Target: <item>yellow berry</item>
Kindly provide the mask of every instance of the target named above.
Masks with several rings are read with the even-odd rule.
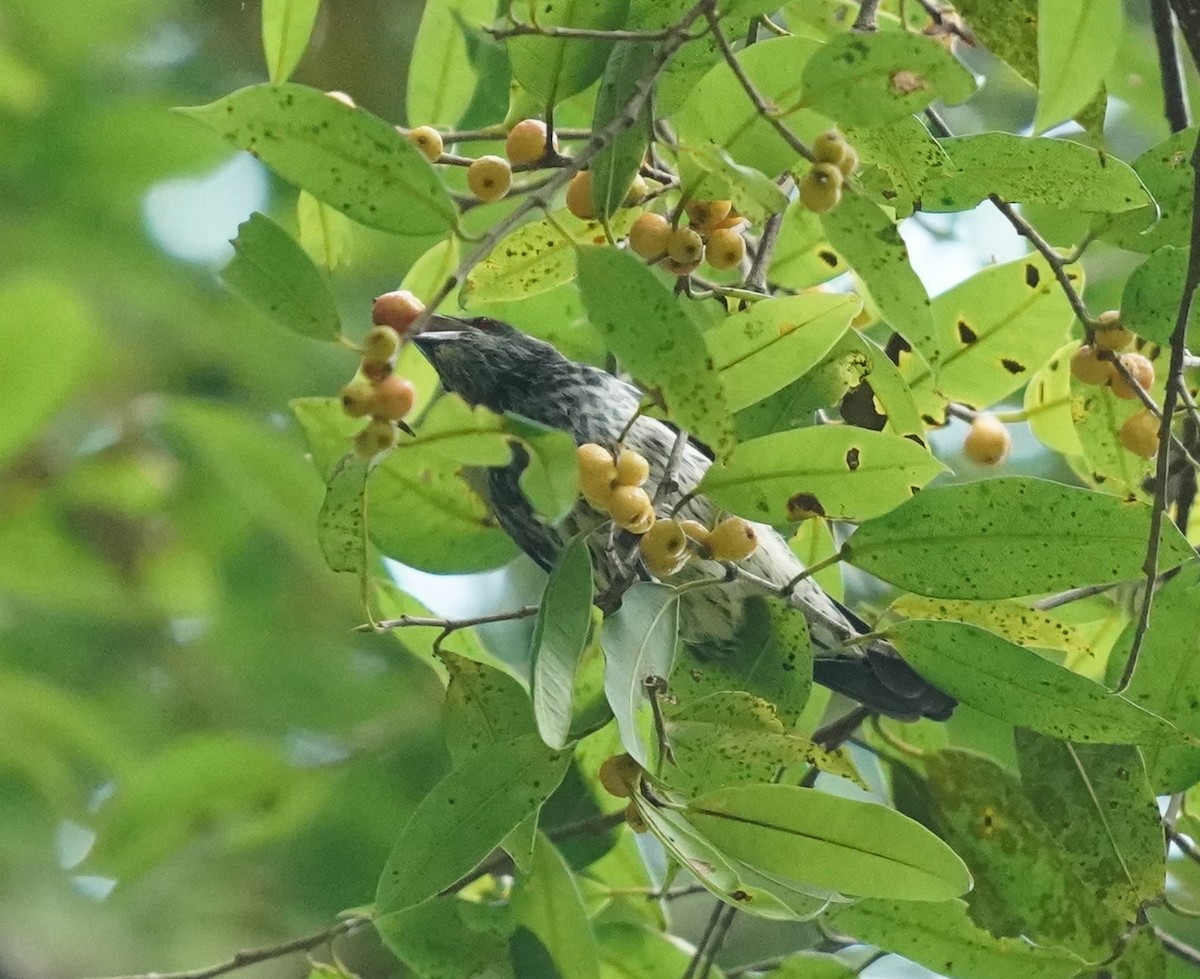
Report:
[[[757,535],[752,525],[740,517],[730,517],[720,522],[712,529],[707,544],[712,557],[717,560],[726,561],[740,561],[750,556],[757,547]]]
[[[444,148],[443,139],[439,131],[429,126],[421,126],[411,130],[408,134],[408,138],[423,154],[431,162],[436,162],[440,157]]]
[[[812,150],[815,160],[822,163],[839,164],[850,148],[843,134],[835,128],[818,135],[813,143]]]
[[[472,162],[468,169],[467,180],[471,192],[481,201],[492,202],[503,198],[511,188],[512,172],[510,165],[505,159],[492,155],[485,155]]]
[[[704,243],[700,235],[690,227],[680,227],[671,232],[668,238],[666,251],[669,258],[680,266],[699,263],[704,255]]]
[[[746,218],[739,214],[735,208],[730,211],[729,215],[716,225],[713,230],[715,231],[730,228],[736,228],[749,223]]]
[[[679,520],[680,525],[687,537],[706,548],[711,537],[711,531],[703,524],[697,520],[689,519]]]
[[[637,451],[629,449],[622,449],[618,454],[616,462],[616,479],[619,484],[629,486],[640,486],[645,483],[649,475],[649,464],[646,458]]]
[[[622,206],[627,207],[632,207],[642,202],[647,196],[649,192],[649,187],[645,179],[640,174],[635,176],[622,202]]]
[[[580,446],[577,451],[580,487],[585,499],[595,507],[603,511],[608,509],[612,493],[616,483],[617,469],[611,454],[607,449],[594,443],[588,443]]]
[[[645,259],[654,259],[664,254],[672,229],[666,217],[653,213],[645,213],[638,218],[631,227],[629,234],[629,246],[636,254]]]
[[[840,202],[842,185],[844,181],[843,173],[836,165],[827,163],[815,163],[799,184],[799,197],[802,204],[814,213],[823,213],[832,209]]]
[[[1099,316],[1095,326],[1093,343],[1096,348],[1113,352],[1125,350],[1131,345],[1134,339],[1134,334],[1121,323],[1119,310],[1109,310]]]
[[[628,753],[608,757],[601,765],[598,772],[598,778],[603,788],[610,794],[619,798],[630,798],[636,789],[641,777],[642,767]]]
[[[732,200],[709,200],[691,199],[685,205],[685,210],[692,226],[701,232],[706,234],[713,230],[730,215],[732,208]]]
[[[1095,347],[1088,345],[1084,345],[1072,356],[1070,368],[1073,377],[1082,383],[1092,385],[1103,385],[1113,376],[1115,369],[1111,361],[1099,358]]]
[[[345,414],[351,417],[364,417],[373,413],[375,406],[375,390],[372,384],[361,382],[354,382],[343,388],[340,394],[340,398]]]
[[[638,809],[636,803],[630,802],[627,806],[624,812],[624,818],[626,823],[634,833],[641,834],[648,832],[650,828]]]
[[[409,380],[396,374],[391,374],[374,384],[375,401],[371,411],[372,416],[390,421],[400,421],[410,412],[415,402],[416,394],[415,388]]]
[[[547,127],[543,121],[536,119],[524,119],[513,127],[506,140],[505,150],[508,160],[515,165],[535,164],[545,157],[547,149]],[[551,151],[556,154],[558,150],[557,135],[551,139]]]
[[[587,171],[582,171],[574,175],[569,184],[566,193],[566,206],[571,213],[580,219],[589,220],[595,216],[591,198],[591,174]]]
[[[851,177],[858,168],[860,161],[859,155],[853,147],[847,145],[845,153],[836,165],[841,172],[844,178]]]
[[[612,466],[614,462],[612,453],[606,448],[596,443],[585,443],[578,446],[577,451],[577,457],[581,469],[597,469],[603,466]]]
[[[386,326],[374,326],[364,337],[362,345],[362,363],[364,370],[368,370],[389,365],[398,353],[400,344],[396,331]]]
[[[1006,459],[1011,451],[1012,441],[1006,426],[993,415],[982,412],[975,417],[964,441],[963,450],[967,458],[973,462],[983,465],[998,465]]]
[[[644,489],[634,486],[618,486],[612,491],[608,509],[615,523],[621,528],[640,535],[650,530],[656,520],[651,499]]]
[[[1158,454],[1160,421],[1150,410],[1142,409],[1125,420],[1118,433],[1119,439],[1126,449],[1139,457],[1150,458]]]
[[[687,534],[676,520],[667,519],[657,521],[640,540],[639,547],[641,559],[648,571],[656,577],[665,578],[679,571],[686,563],[690,556]]]
[[[662,262],[662,267],[667,271],[675,276],[682,277],[689,275],[699,267],[700,261],[681,263],[669,257],[665,257]]]
[[[355,437],[354,444],[355,451],[362,459],[369,459],[394,447],[398,439],[398,430],[391,422],[381,419],[374,419]]]
[[[1144,356],[1134,353],[1120,354],[1119,361],[1143,390],[1147,390],[1154,384],[1155,374],[1153,364]],[[1134,400],[1138,398],[1138,390],[1118,371],[1114,370],[1110,378],[1110,384],[1114,394],[1118,397],[1127,400]]]
[[[745,254],[745,242],[739,232],[731,228],[717,229],[710,235],[705,251],[706,260],[714,268],[720,270],[727,270],[737,267],[741,262]]]

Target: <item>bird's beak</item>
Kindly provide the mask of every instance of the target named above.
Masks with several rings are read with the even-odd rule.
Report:
[[[429,318],[422,333],[434,333],[451,331],[460,332],[468,330],[471,326],[468,322],[459,318],[438,313],[433,313]]]

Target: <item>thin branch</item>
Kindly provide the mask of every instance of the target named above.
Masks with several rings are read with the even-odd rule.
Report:
[[[307,952],[326,944],[337,937],[370,923],[371,918],[356,914],[313,934],[278,944],[234,953],[228,960],[206,967],[193,970],[167,973],[154,972],[141,975],[116,977],[114,979],[209,979],[264,962],[300,952]]]
[[[1161,84],[1164,100],[1164,114],[1172,133],[1178,133],[1189,126],[1187,101],[1178,53],[1175,42],[1173,18],[1168,0],[1149,0],[1150,11],[1160,71]]]
[[[877,30],[876,18],[880,0],[861,0],[857,16],[852,26],[852,30],[859,32],[873,32]]]
[[[394,619],[380,621],[373,624],[365,623],[356,627],[354,631],[363,632],[376,632],[408,627],[425,627],[440,628],[445,634],[465,628],[505,621],[517,620],[535,616],[539,609],[539,605],[527,605],[516,609],[465,618],[456,619],[403,615]]]
[[[718,15],[711,9],[707,14],[712,33],[719,46],[723,57],[760,116],[771,125],[784,141],[801,156],[810,161],[815,160],[812,152],[792,130],[776,116],[776,110],[769,105],[747,74],[738,60],[720,24]]]
[[[767,274],[783,221],[783,212],[771,214],[766,220],[753,261],[744,281],[745,287],[756,292],[769,293],[767,285]]]
[[[1046,611],[1103,593],[1128,583],[1123,581],[1085,586],[1072,589],[1050,596],[1033,603],[1030,608],[1039,611]]]
[[[1200,966],[1200,950],[1193,947],[1183,942],[1163,929],[1155,926],[1154,934],[1166,951],[1194,965]]]
[[[718,900],[714,907],[698,942],[694,953],[681,979],[704,979],[708,976],[734,917],[737,912],[737,908]]]
[[[1117,691],[1124,692],[1132,680],[1149,623],[1157,576],[1162,527],[1167,505],[1166,497],[1170,472],[1172,441],[1171,427],[1180,392],[1184,387],[1184,361],[1187,330],[1196,290],[1200,285],[1200,141],[1190,158],[1193,169],[1193,202],[1191,224],[1191,250],[1175,325],[1169,341],[1170,359],[1163,401],[1156,463],[1154,499],[1144,569],[1146,584],[1132,644]]]
[[[506,27],[484,26],[482,30],[497,39],[527,36],[566,39],[598,40],[624,42],[646,42],[672,39],[678,32],[677,26],[652,31],[609,30],[548,26],[544,27],[522,22],[515,22]],[[685,40],[695,38],[689,35]]]
[[[1194,842],[1164,821],[1163,825],[1164,831],[1171,842],[1177,846],[1182,854],[1195,863],[1200,864],[1200,848]]]

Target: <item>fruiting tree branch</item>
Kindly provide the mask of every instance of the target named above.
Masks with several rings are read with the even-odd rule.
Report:
[[[1198,141],[1190,159],[1193,170],[1193,196],[1189,259],[1175,324],[1169,340],[1170,357],[1162,408],[1156,461],[1154,498],[1146,557],[1143,569],[1146,580],[1134,636],[1118,689],[1122,693],[1127,689],[1133,677],[1148,626],[1158,571],[1158,560],[1163,523],[1166,510],[1172,451],[1171,427],[1180,393],[1184,386],[1184,364],[1187,330],[1196,290],[1200,285],[1200,141]]]
[[[678,31],[677,26],[651,31],[610,30],[590,29],[550,26],[542,27],[535,24],[520,22],[513,22],[508,27],[483,26],[483,31],[498,39],[526,36],[533,36],[564,39],[598,40],[622,42],[644,42],[671,39]],[[685,39],[694,39],[694,35]]]
[[[633,94],[613,120],[599,133],[594,132],[588,140],[575,154],[570,165],[559,170],[535,193],[530,195],[517,207],[493,225],[427,304],[426,311],[412,326],[418,332],[433,312],[467,276],[473,268],[487,257],[498,242],[536,210],[547,210],[556,194],[600,152],[622,133],[638,121],[642,108],[651,97],[656,80],[669,61],[683,44],[695,37],[688,30],[699,19],[715,8],[716,0],[699,0],[678,22],[663,31],[664,39],[656,53],[652,68],[635,87]]]
[[[318,932],[275,945],[235,952],[229,959],[214,965],[193,970],[167,973],[154,972],[141,975],[114,977],[114,979],[209,979],[258,964],[301,952],[307,952],[327,944],[339,936],[353,931],[369,923],[371,918],[361,915],[354,915]]]
[[[395,618],[357,626],[354,631],[367,632],[376,632],[408,627],[425,627],[440,628],[445,635],[457,630],[474,626],[526,618],[536,615],[539,609],[538,605],[528,605],[511,610],[458,619],[404,615]]]

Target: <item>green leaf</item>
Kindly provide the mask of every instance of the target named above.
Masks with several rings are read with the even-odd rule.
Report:
[[[955,8],[971,26],[972,31],[989,51],[1008,64],[1022,77],[1034,83],[1038,80],[1037,44],[1038,0],[1014,0],[1001,4],[988,0],[960,0]]]
[[[782,720],[790,727],[798,721],[808,702],[812,684],[812,650],[806,620],[784,601],[755,597],[748,599],[741,629],[734,638],[736,655],[714,656],[708,651],[682,645],[670,679],[670,689],[684,707],[710,695],[726,691],[737,691],[760,698],[773,706]],[[688,614],[688,599],[685,595],[684,615]]]
[[[1121,0],[1098,0],[1082,4],[1062,3],[1055,0],[1039,0],[1037,25],[1038,41],[1038,102],[1033,129],[1040,132],[1071,118],[1083,109],[1100,89],[1116,54],[1124,29]]]
[[[1116,934],[1135,921],[1142,903],[1156,900],[1162,892],[1166,875],[1161,816],[1138,748],[1125,745],[1076,745],[1019,729],[1014,734],[1023,787],[1042,820],[1059,840],[1086,889],[1080,898],[1088,916],[1102,921]]]
[[[952,598],[1002,598],[1037,594],[1093,583],[1116,582],[1140,578],[1151,513],[1146,505],[1048,481],[1021,477],[1005,477],[927,489],[893,511],[860,526],[843,548],[846,561],[905,589],[929,596]],[[1159,566],[1167,569],[1189,558],[1192,549],[1180,535],[1164,527]]]
[[[807,951],[792,953],[776,967],[769,972],[769,979],[855,979],[859,974],[859,970],[851,967],[833,955]]]
[[[235,255],[221,272],[222,279],[229,287],[279,325],[313,339],[332,341],[337,339],[341,331],[340,319],[328,283],[301,246],[284,230],[264,215],[255,213],[240,226],[237,238],[233,241]]]
[[[561,521],[572,509],[579,498],[577,448],[571,436],[560,429],[555,429],[532,421],[514,413],[506,412],[504,418],[504,428],[518,439],[528,458],[519,478],[519,485],[537,513],[551,524]]]
[[[908,362],[901,371],[919,398],[922,393],[982,407],[996,403],[1025,384],[1031,371],[1042,365],[1066,340],[1075,315],[1044,258],[1033,255],[1004,264],[987,267],[935,299],[932,306],[936,337],[934,349],[921,349],[929,366]],[[1070,265],[1064,270],[1069,279],[1081,287],[1080,271]]]
[[[950,167],[950,160],[945,151],[916,117],[908,116],[881,127],[844,127],[845,136],[858,153],[865,168],[873,164],[885,175],[890,185],[875,197],[876,202],[893,207],[898,217],[905,217],[911,214],[915,205],[921,201],[928,178]],[[865,171],[860,180],[865,183],[867,175]]]
[[[495,0],[426,0],[413,47],[405,89],[407,118],[412,126],[423,125],[453,127],[461,120],[471,102],[479,74],[470,58],[466,27],[491,22],[496,10]]]
[[[958,900],[936,903],[868,900],[835,908],[826,918],[832,927],[861,941],[898,954],[930,969],[944,970],[952,967],[955,973],[975,979],[1068,979],[1077,975],[1085,966],[1085,961],[1066,949],[1035,946],[1022,939],[997,937],[974,923],[968,915],[966,905]]]
[[[326,487],[326,493],[318,518],[318,540],[327,563],[332,571],[362,574],[366,567],[365,493],[368,470],[367,461],[352,453],[346,455],[332,473]]]
[[[1009,133],[995,132],[939,140],[953,164],[927,181],[920,198],[922,210],[933,212],[969,210],[994,193],[1014,203],[1039,203],[1083,213],[1121,213],[1151,206],[1151,199],[1132,167],[1108,153],[1068,140],[1023,137]]]
[[[930,346],[934,335],[930,300],[922,283],[911,266],[907,248],[894,223],[880,207],[860,194],[847,193],[839,206],[821,216],[829,242],[847,260],[862,279],[884,318],[898,332],[921,354]]]
[[[1171,721],[1190,734],[1200,736],[1200,642],[1200,633],[1196,628],[1196,610],[1200,595],[1200,562],[1193,561],[1157,590],[1150,612],[1150,618],[1136,669],[1126,695],[1132,702]],[[1145,749],[1144,756],[1154,789],[1161,794],[1185,790],[1200,777],[1200,747],[1163,746]],[[1132,642],[1132,625],[1116,645],[1110,658],[1110,669],[1115,673],[1123,668]]]
[[[76,293],[63,282],[29,273],[0,280],[0,307],[5,311],[0,321],[0,341],[8,367],[0,393],[0,408],[4,421],[0,428],[0,462],[6,461],[34,437],[45,422],[90,375],[100,347],[100,335],[88,311]],[[49,347],[54,350],[52,369],[42,369]]]
[[[1191,248],[1167,245],[1156,250],[1140,265],[1131,272],[1121,295],[1121,318],[1138,336],[1159,344],[1168,344],[1177,321]],[[1197,313],[1193,313],[1189,326],[1193,338]]]
[[[730,409],[737,411],[774,393],[805,373],[823,358],[847,329],[851,319],[859,312],[860,304],[853,296],[816,293],[768,299],[755,303],[746,311],[729,316],[704,335],[726,391]]]
[[[617,721],[624,749],[646,768],[651,768],[651,751],[646,747],[645,733],[651,712],[649,696],[645,683],[648,677],[669,678],[678,637],[679,600],[675,589],[657,583],[639,582],[626,592],[621,607],[605,619],[601,634],[601,644],[605,658],[605,693]]]
[[[466,920],[468,910],[477,911],[480,905],[452,896],[430,899],[419,906],[374,918],[374,925],[383,941],[396,956],[423,979],[462,979],[467,976],[491,979],[514,979],[509,958],[507,929],[477,927],[473,914],[470,923]]]
[[[849,895],[939,902],[964,893],[972,884],[965,866],[949,847],[918,823],[885,806],[836,797],[813,789],[777,784],[729,787],[692,800],[684,811],[689,821],[723,852],[750,865],[772,869],[772,873],[834,889]]]
[[[739,444],[725,461],[711,465],[698,488],[720,507],[759,522],[780,524],[797,521],[812,513],[834,519],[862,520],[884,514],[911,498],[913,493],[946,469],[926,448],[906,438],[845,425],[826,425],[780,432]]]
[[[672,715],[666,726],[676,764],[663,775],[667,781],[685,796],[696,796],[716,789],[748,782],[771,782],[781,768],[807,763],[826,773],[841,776],[866,788],[848,755],[841,751],[827,751],[802,736],[786,732],[772,704],[741,691],[727,691],[710,695],[692,703]]]
[[[903,32],[852,33],[835,36],[807,61],[803,69],[803,105],[850,126],[880,126],[919,112],[937,99],[952,105],[970,97],[975,91],[974,77],[949,51],[933,39]]]
[[[1088,973],[1086,979],[1163,979],[1168,976],[1168,958],[1164,942],[1160,939],[1154,926],[1148,923],[1135,929],[1125,938],[1119,954],[1111,961],[1105,963],[1105,970]]]
[[[299,242],[312,261],[327,271],[333,271],[342,266],[348,264],[353,232],[353,224],[345,215],[317,199],[306,191],[300,190],[297,201],[297,218]]]
[[[689,966],[693,954],[688,948],[662,931],[627,922],[604,920],[596,923],[595,929],[602,970],[602,979],[652,979],[656,977],[682,975]],[[715,979],[721,979],[722,973],[715,967],[710,974]]]
[[[291,75],[308,45],[321,0],[264,0],[262,7],[262,37],[270,81],[274,83],[284,82]]]
[[[1097,683],[1050,662],[1029,649],[1015,645],[990,632],[965,623],[913,619],[888,627],[887,635],[910,664],[930,682],[971,707],[1006,722],[1060,738],[1105,744],[1183,744],[1187,736],[1168,722]]]
[[[1066,456],[1083,455],[1084,449],[1076,433],[1072,410],[1070,360],[1081,345],[1081,341],[1072,341],[1059,349],[1031,376],[1025,391],[1023,405],[1031,431],[1043,445]]]
[[[1191,159],[1197,136],[1198,127],[1191,127],[1173,135],[1147,150],[1134,160],[1132,166],[1156,204],[1158,221],[1154,222],[1155,208],[1148,208],[1145,214],[1138,212],[1118,224],[1103,237],[1120,247],[1148,254],[1166,245],[1187,246],[1190,241],[1190,233],[1194,177]]]
[[[542,36],[519,36],[509,38],[506,42],[514,76],[521,85],[549,106],[584,90],[601,75],[614,45],[611,41],[554,38]],[[522,9],[518,3],[512,12],[521,18],[536,9],[536,22],[539,27],[569,27],[578,29],[613,30],[621,28],[625,22],[630,0],[541,0],[535,5],[531,4]]]
[[[945,749],[926,755],[922,762],[928,781],[923,787],[927,811],[924,817],[968,864],[976,886],[966,899],[972,921],[996,937],[1025,938],[1042,946],[1063,946],[1093,961],[1107,957],[1121,930],[1105,929],[1091,914],[1079,895],[1086,893],[1061,842],[1041,821],[1016,778],[990,758],[958,749]]]
[[[579,250],[580,287],[591,321],[604,336],[616,357],[646,387],[660,392],[674,421],[713,448],[720,457],[734,445],[733,427],[724,388],[702,337],[678,300],[641,260],[628,251],[604,247],[584,247]]]
[[[685,149],[698,150],[711,144],[723,149],[737,162],[755,168],[773,179],[800,161],[800,155],[759,113],[730,67],[723,61],[711,69],[693,89],[682,109],[674,115],[679,143]],[[822,47],[819,42],[803,36],[765,39],[735,53],[737,61],[763,98],[778,108],[777,118],[808,143],[832,124],[828,118],[801,106],[800,71],[811,56]],[[684,185],[690,185],[698,178],[686,153],[680,159]]]
[[[560,975],[566,979],[597,979],[600,975],[596,944],[576,879],[570,867],[551,841],[539,832],[533,852],[532,866],[528,875],[517,882],[512,892],[511,909],[517,923],[531,930],[549,953]]]
[[[479,303],[522,299],[542,294],[576,278],[577,246],[587,244],[603,245],[606,241],[602,224],[598,221],[583,221],[564,209],[546,218],[525,224],[500,240],[485,259],[469,273],[461,293],[462,300],[467,306]],[[634,208],[619,211],[609,224],[614,236],[625,235],[641,212]]]
[[[621,207],[634,178],[638,174],[648,147],[651,121],[650,102],[645,100],[636,121],[627,127],[593,157],[589,166],[591,177],[591,200],[595,215],[605,221]],[[649,43],[627,43],[614,46],[597,94],[592,123],[592,130],[599,133],[622,114],[645,77],[656,67],[656,46]]]
[[[770,282],[792,289],[799,290],[823,283],[849,270],[846,260],[830,245],[820,217],[797,201],[792,201],[785,211],[776,246],[773,252],[768,277]]]
[[[544,590],[531,642],[531,692],[538,729],[544,741],[551,747],[562,748],[567,741],[571,723],[575,676],[591,630],[593,583],[590,551],[585,537],[576,537],[563,550]]]
[[[488,745],[441,780],[417,806],[395,843],[382,872],[375,901],[377,913],[383,915],[418,905],[458,881],[484,859],[518,823],[541,806],[562,780],[571,759],[570,753],[550,750],[535,733],[506,742]]]
[[[313,88],[287,83],[278,85],[264,84],[244,88],[208,105],[176,110],[210,127],[230,143],[253,154],[281,176],[363,224],[404,236],[435,235],[449,230],[456,222],[455,206],[434,170],[422,153],[388,123],[366,112],[346,105]]]
[[[442,711],[442,718],[447,750],[453,764],[460,766],[489,747],[534,733],[536,728],[531,712],[529,695],[512,676],[475,659],[439,648],[435,654],[445,667],[448,679]]]
[[[208,733],[176,738],[143,764],[124,773],[111,799],[101,808],[95,826],[96,842],[88,857],[90,872],[106,874],[126,881],[140,875],[202,835],[215,836],[226,847],[249,847],[287,836],[306,826],[324,802],[325,784],[314,775],[291,768],[275,745],[224,733]]]

